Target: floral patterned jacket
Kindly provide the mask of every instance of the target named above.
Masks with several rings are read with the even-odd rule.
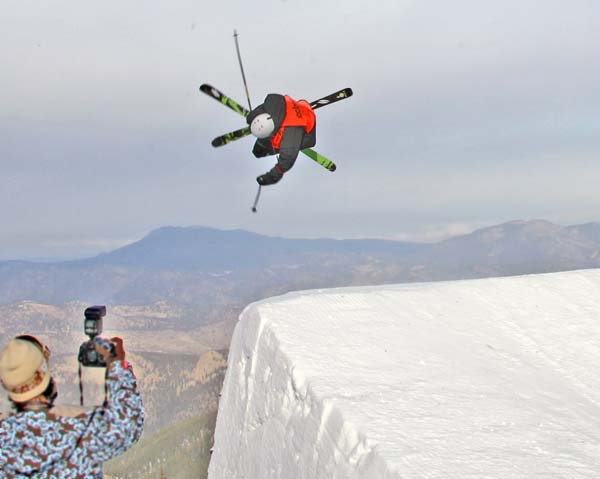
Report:
[[[144,417],[142,400],[138,391],[135,377],[130,366],[118,361],[110,365],[107,378],[109,397],[107,407],[98,407],[74,417],[67,417],[56,414],[55,410],[22,412],[0,419],[0,479],[50,478],[73,479],[99,479],[103,477],[102,463],[123,453],[138,440],[142,432]]]

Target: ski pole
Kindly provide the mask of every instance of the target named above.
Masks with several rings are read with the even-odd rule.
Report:
[[[242,76],[243,82],[250,112],[252,109],[251,102],[246,79],[243,67],[239,46],[238,37],[237,31],[234,28],[234,38],[236,49],[238,59]],[[259,185],[257,193],[255,199],[254,203],[251,209],[253,213],[257,213],[257,207],[260,197],[262,185]]]
[[[257,212],[257,205],[259,201],[262,186],[260,185],[259,185],[256,197],[254,203],[252,207],[252,212],[255,213]]]
[[[252,110],[249,93],[246,80],[241,57],[239,48],[238,37],[237,31],[234,28],[234,37],[237,55],[240,67],[244,85],[250,111],[251,110]]]

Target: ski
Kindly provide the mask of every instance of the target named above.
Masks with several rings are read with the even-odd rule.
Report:
[[[310,148],[307,148],[300,151],[328,170],[334,172],[337,168],[335,163],[327,158],[323,155]]]
[[[345,88],[341,90],[326,96],[318,100],[311,102],[310,105],[313,110],[336,102],[350,97],[354,94],[351,88]]]
[[[245,117],[249,114],[249,111],[238,103],[215,88],[207,84],[202,84],[200,87],[200,91],[210,96],[239,114]],[[345,88],[336,92],[319,99],[311,102],[310,105],[313,110],[353,96],[353,92],[351,88]]]
[[[233,131],[217,137],[213,139],[211,143],[213,147],[220,147],[237,140],[245,137],[250,134],[250,128],[247,126],[237,130]]]
[[[245,118],[250,112],[238,103],[215,88],[207,84],[202,84],[199,90],[210,96],[222,104],[228,107]],[[345,88],[336,92],[314,101],[309,104],[313,110],[336,102],[350,97],[354,94],[351,88]],[[215,138],[211,143],[213,147],[220,147],[249,135],[251,130],[248,126],[243,128],[230,132]],[[307,156],[330,171],[335,171],[336,167],[335,163],[314,150],[308,148],[300,151]]]
[[[244,127],[244,128],[237,130],[215,138],[212,142],[212,147],[219,147],[247,136],[249,133],[249,127]],[[300,151],[316,162],[330,171],[335,171],[336,167],[335,163],[316,151],[309,148],[307,148]]]
[[[202,84],[200,87],[200,91],[210,96],[219,102],[228,107],[237,113],[245,117],[249,115],[249,111],[238,103],[221,92],[215,88],[207,84]]]

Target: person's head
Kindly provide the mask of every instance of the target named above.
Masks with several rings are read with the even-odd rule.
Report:
[[[20,335],[10,341],[0,356],[0,381],[2,385],[8,392],[9,398],[17,409],[21,409],[29,402],[36,399],[44,398],[51,403],[56,398],[56,388],[50,372],[49,364],[50,350],[39,340],[33,336],[27,335]]]
[[[263,113],[256,116],[251,123],[250,128],[252,134],[256,137],[260,139],[264,139],[269,137],[274,132],[275,126],[271,114]]]

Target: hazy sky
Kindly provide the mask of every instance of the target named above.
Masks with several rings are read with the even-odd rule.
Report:
[[[152,229],[167,225],[202,225],[223,228],[241,228],[267,234],[292,237],[383,237],[407,239],[433,239],[512,219],[542,218],[566,224],[600,220],[600,2],[593,0],[453,0],[349,0],[157,1],[105,0],[101,2],[3,0],[0,22],[0,179],[0,258],[89,255],[140,238]],[[245,97],[232,36],[237,27],[253,105],[273,91],[311,100],[350,85],[356,92],[352,99],[318,110],[317,149],[338,163],[338,171],[330,173],[303,156],[280,184],[264,189],[258,215],[249,211],[257,188],[255,177],[273,167],[274,158],[253,159],[250,137],[218,150],[209,145],[214,136],[243,126],[242,119],[197,90],[206,81],[245,104]]]

